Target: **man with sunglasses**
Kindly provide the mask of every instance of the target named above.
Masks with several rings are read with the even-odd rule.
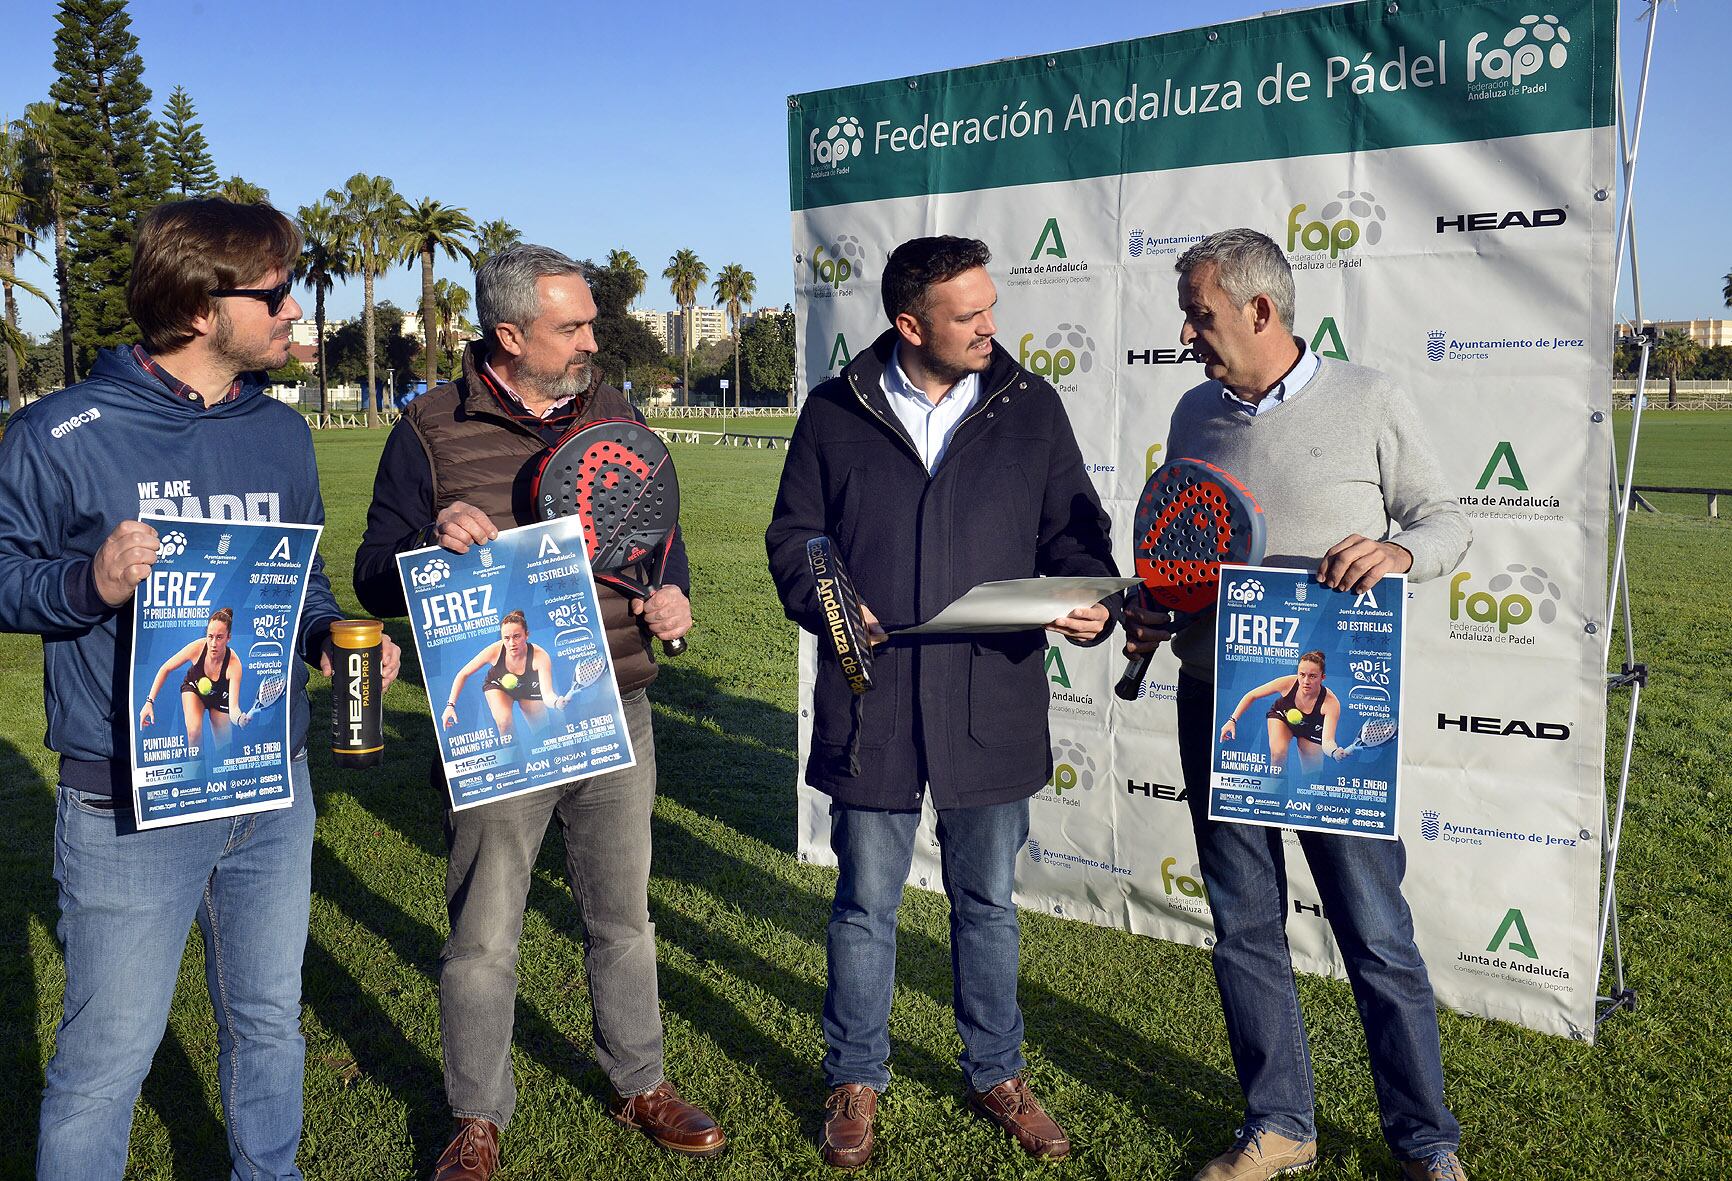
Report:
[[[60,756],[54,853],[67,984],[39,1118],[38,1178],[120,1179],[125,1169],[134,1104],[165,1028],[189,928],[196,920],[204,939],[207,978],[218,1034],[218,1077],[234,1178],[297,1178],[305,1049],[300,1027],[301,969],[307,934],[314,811],[305,755],[307,666],[331,672],[328,626],[342,615],[316,559],[295,644],[290,705],[292,807],[140,831],[130,795],[128,711],[113,695],[126,682],[132,595],[156,561],[158,537],[144,515],[321,524],[324,516],[310,434],[300,414],[267,396],[262,372],[286,362],[290,326],[301,310],[289,294],[288,271],[301,246],[294,224],[271,207],[205,199],[160,206],[141,219],[126,300],[143,342],[102,351],[87,379],[14,414],[0,443],[0,629],[43,637],[47,746]],[[385,685],[395,679],[400,653],[387,637],[381,667]]]

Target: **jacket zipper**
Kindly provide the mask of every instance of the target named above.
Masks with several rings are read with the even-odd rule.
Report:
[[[850,388],[862,406],[878,420],[889,428],[893,437],[907,446],[910,452],[924,469],[925,463],[918,452],[899,430],[872,406],[858,387],[856,378],[850,377]],[[989,406],[992,401],[1004,393],[1016,379],[1014,373],[1001,387],[982,398],[980,402],[957,426],[952,438],[969,422]],[[929,480],[933,473],[929,472],[928,476]]]

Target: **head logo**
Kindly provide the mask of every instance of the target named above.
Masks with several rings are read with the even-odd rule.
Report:
[[[161,537],[157,549],[157,559],[161,560],[178,556],[186,551],[187,539],[184,533],[173,529]]]
[[[1045,661],[1045,670],[1051,683],[1067,689],[1072,687],[1060,648],[1049,645]]]
[[[814,247],[808,260],[812,282],[835,289],[840,288],[851,279],[865,275],[865,249],[855,235],[838,235],[834,242]]]
[[[1510,441],[1500,441],[1488,461],[1476,486],[1476,490],[1485,490],[1494,480],[1497,484],[1525,492],[1529,488]]]
[[[1307,220],[1300,216],[1310,207],[1302,202],[1290,208],[1287,227],[1287,250],[1291,254],[1301,249],[1313,253],[1326,251],[1332,259],[1350,250],[1362,240],[1371,246],[1380,242],[1386,212],[1371,193],[1345,190],[1319,210],[1315,219]],[[1344,212],[1353,216],[1342,216]]]
[[[1044,255],[1065,260],[1068,256],[1057,217],[1047,218],[1028,261],[1035,261]]]
[[[1161,877],[1164,892],[1170,896],[1176,891],[1183,897],[1200,900],[1207,900],[1207,889],[1199,878],[1173,872],[1177,862],[1177,858],[1169,857],[1161,862]]]
[[[436,588],[451,576],[451,568],[443,558],[434,557],[429,559],[419,567],[411,570],[411,581],[417,588],[426,589]]]
[[[1252,578],[1237,582],[1230,582],[1227,587],[1226,596],[1229,601],[1247,606],[1256,604],[1264,598],[1265,588],[1259,580]]]
[[[1054,745],[1053,752],[1054,771],[1048,785],[1062,798],[1066,791],[1080,789],[1085,791],[1092,790],[1096,769],[1093,759],[1079,744],[1069,739],[1061,739]]]
[[[1440,831],[1440,814],[1434,810],[1423,810],[1422,815],[1422,822],[1421,826],[1423,838],[1429,842],[1434,842],[1438,839]]]
[[[1467,80],[1470,85],[1483,79],[1506,81],[1515,87],[1548,65],[1552,70],[1561,69],[1568,60],[1569,32],[1553,14],[1543,16],[1527,15],[1503,37],[1502,47],[1483,52],[1481,47],[1490,37],[1489,33],[1477,33],[1469,42],[1466,55]]]
[[[1442,362],[1447,352],[1447,334],[1442,331],[1430,331],[1427,335],[1427,355],[1429,360],[1435,363]]]
[[[1530,959],[1538,959],[1538,952],[1527,926],[1523,912],[1517,908],[1510,908],[1485,949],[1489,952],[1514,951]]]
[[[1018,362],[1031,372],[1039,376],[1055,380],[1064,378],[1075,372],[1088,373],[1092,369],[1095,344],[1082,325],[1064,323],[1046,336],[1044,348],[1032,349],[1035,333],[1024,333],[1019,342]]]
[[[828,168],[837,166],[846,160],[861,154],[863,147],[863,133],[858,119],[853,116],[841,116],[835,120],[821,137],[818,129],[814,127],[809,138],[809,162],[813,167]]]

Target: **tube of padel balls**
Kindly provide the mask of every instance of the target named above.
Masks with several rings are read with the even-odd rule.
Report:
[[[333,718],[332,723],[334,761],[339,768],[364,769],[381,764],[383,756],[381,662],[383,627],[378,620],[342,620],[331,624],[330,635],[336,656],[332,685]]]

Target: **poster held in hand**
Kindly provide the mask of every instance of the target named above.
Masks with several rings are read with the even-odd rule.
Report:
[[[1211,758],[1210,819],[1396,840],[1401,755],[1400,745],[1406,581],[1402,575],[1386,575],[1367,593],[1336,591],[1318,584],[1311,570],[1248,566],[1225,571],[1219,592],[1214,740]]]
[[[583,524],[572,515],[506,531],[460,555],[436,546],[397,556],[452,807],[459,810],[634,765],[635,760],[587,556]]]

